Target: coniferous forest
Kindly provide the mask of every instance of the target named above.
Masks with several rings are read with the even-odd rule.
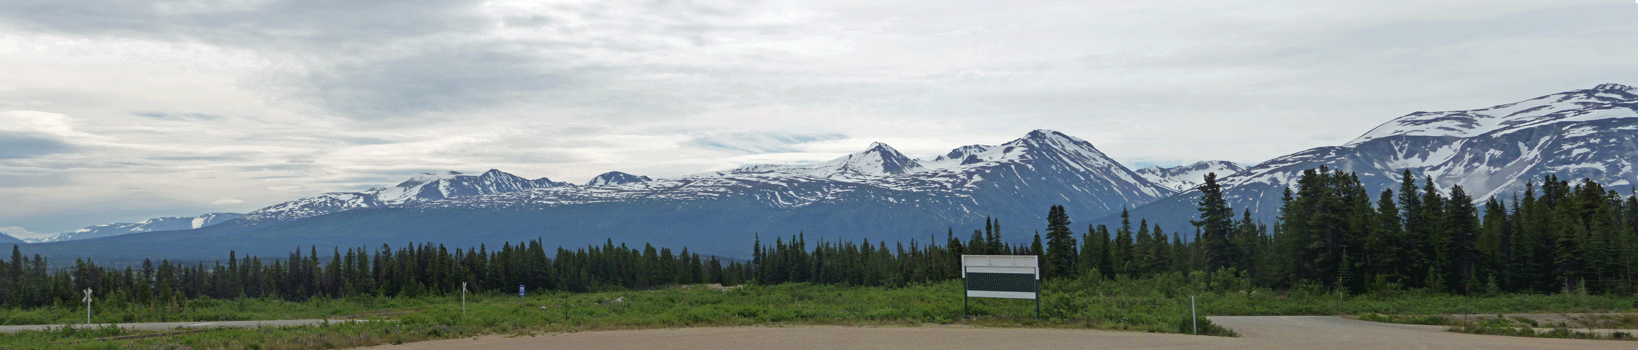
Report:
[[[75,304],[85,288],[95,289],[98,300],[145,304],[174,303],[187,299],[270,298],[301,300],[359,295],[410,296],[458,294],[464,281],[474,293],[514,293],[520,284],[531,290],[577,291],[647,289],[676,284],[717,283],[729,285],[799,282],[864,286],[900,286],[959,278],[961,254],[1041,255],[1045,278],[1140,278],[1163,274],[1226,271],[1256,286],[1272,288],[1318,288],[1355,293],[1412,289],[1458,294],[1579,292],[1628,296],[1635,293],[1634,268],[1638,261],[1638,197],[1617,193],[1588,180],[1573,183],[1549,176],[1506,198],[1493,198],[1478,205],[1459,185],[1444,191],[1406,172],[1399,190],[1368,193],[1355,175],[1322,167],[1304,172],[1295,190],[1287,189],[1277,223],[1253,222],[1251,213],[1228,207],[1214,175],[1206,175],[1197,217],[1188,228],[1165,228],[1139,218],[1135,224],[1123,213],[1120,227],[1088,226],[1077,236],[1063,206],[1048,207],[1047,224],[1026,243],[1009,244],[997,219],[968,234],[949,229],[943,236],[905,242],[809,240],[802,234],[753,241],[750,261],[734,261],[645,245],[642,249],[614,244],[548,251],[543,240],[454,250],[435,244],[295,250],[285,258],[240,257],[229,251],[225,260],[206,263],[143,262],[140,267],[109,268],[82,259],[65,268],[51,269],[41,256],[27,257],[17,245],[0,265],[0,306],[23,308]]]

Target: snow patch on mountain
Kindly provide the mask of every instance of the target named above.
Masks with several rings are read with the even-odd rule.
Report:
[[[900,194],[875,199],[891,202],[902,201],[912,197],[931,196],[977,203],[978,191],[1003,185],[994,182],[1011,180],[1003,191],[1011,191],[1021,196],[1032,190],[1028,187],[1060,184],[1067,188],[1037,195],[1104,212],[1155,200],[1176,191],[1152,183],[1106,156],[1086,141],[1050,130],[1036,130],[1021,138],[999,145],[974,145],[961,147],[924,165],[922,161],[909,158],[886,144],[873,143],[865,150],[822,163],[807,165],[752,165],[726,171],[697,174],[679,178],[591,187],[559,187],[416,203],[417,207],[471,207],[552,206],[635,201],[690,201],[723,199],[739,196],[749,197],[773,207],[789,209],[820,203],[835,203],[878,191]]]
[[[611,171],[597,176],[590,180],[585,186],[588,187],[594,187],[616,185],[630,183],[637,183],[651,181],[653,180],[647,176],[639,176],[617,171]]]
[[[925,169],[918,160],[910,158],[884,143],[874,142],[866,150],[836,158],[826,162],[808,165],[750,165],[724,172],[708,173],[704,176],[721,176],[731,174],[783,174],[808,176],[822,178],[875,177],[907,174]]]
[[[1366,133],[1348,144],[1353,145],[1393,136],[1418,136],[1468,138],[1488,133],[1514,131],[1552,123],[1624,118],[1638,118],[1638,111],[1633,108],[1633,101],[1638,99],[1638,89],[1621,84],[1601,84],[1591,89],[1579,90],[1543,96],[1519,102],[1500,105],[1482,109],[1440,112],[1416,112],[1390,121]]]
[[[1068,204],[1081,217],[1099,216],[1162,198],[1177,191],[1154,183],[1106,156],[1087,141],[1050,130],[1035,130],[1021,138],[998,145],[961,146],[930,162],[910,158],[885,143],[873,143],[861,151],[820,163],[796,165],[751,165],[729,170],[658,179],[615,172],[602,174],[581,186],[552,182],[546,179],[527,180],[494,170],[479,176],[450,172],[418,175],[397,185],[358,192],[336,192],[287,202],[254,211],[236,222],[249,226],[302,219],[362,208],[383,207],[414,208],[536,208],[603,203],[666,203],[679,206],[725,203],[720,205],[751,205],[782,210],[802,208],[818,204],[844,204],[843,209],[862,202],[877,205],[911,205],[953,219],[966,220],[1003,212],[1014,217],[1039,217],[1041,208],[1054,204]]]
[[[1191,190],[1201,185],[1206,174],[1215,173],[1219,179],[1245,170],[1247,166],[1227,161],[1202,161],[1191,164],[1167,168],[1155,166],[1140,169],[1133,171],[1153,183],[1179,192]]]
[[[471,175],[453,171],[419,174],[392,187],[379,187],[359,192],[332,192],[282,203],[253,211],[240,218],[241,224],[250,225],[295,220],[362,208],[399,205],[467,196],[475,196],[514,192],[538,188],[575,186],[567,183],[555,182],[547,178],[530,180],[497,170],[492,169],[480,175]]]
[[[36,239],[24,239],[30,243],[45,243],[87,239],[114,236],[134,233],[196,229],[216,225],[239,217],[244,214],[232,213],[210,213],[195,217],[163,217],[149,219],[134,223],[114,223],[90,226],[72,231],[59,233],[48,237]]]
[[[1436,188],[1444,192],[1461,185],[1477,202],[1521,191],[1527,183],[1550,174],[1566,179],[1588,178],[1614,187],[1638,182],[1631,165],[1638,156],[1638,112],[1638,89],[1618,84],[1604,84],[1591,89],[1569,91],[1483,109],[1441,112],[1419,112],[1399,117],[1342,146],[1318,147],[1271,159],[1237,174],[1219,179],[1232,206],[1249,208],[1255,213],[1274,213],[1284,188],[1295,190],[1303,171],[1320,167],[1356,174],[1371,194],[1397,187],[1407,169],[1419,180],[1432,177]],[[1186,211],[1177,205],[1168,203],[1165,210]]]

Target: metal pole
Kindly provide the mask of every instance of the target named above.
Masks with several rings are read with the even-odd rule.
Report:
[[[87,310],[86,323],[88,327],[91,322],[91,307],[92,297],[91,299],[92,289],[88,287],[84,292],[85,295],[84,300],[87,305],[86,312]]]
[[[963,295],[963,302],[964,318],[970,318],[969,300],[968,291],[970,291],[970,283],[968,279],[963,275],[963,282],[964,286]],[[965,269],[965,267],[962,268]]]
[[[1191,318],[1193,322],[1194,334],[1198,336],[1198,317],[1195,300],[1195,296],[1191,296]]]
[[[1041,310],[1040,306],[1041,290],[1039,280],[1034,280],[1036,293],[1035,297],[1036,307],[1036,316],[1039,320],[1040,316],[1040,310]]]

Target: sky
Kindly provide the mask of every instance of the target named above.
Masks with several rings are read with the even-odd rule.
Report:
[[[8,0],[0,3],[0,233],[37,238],[96,224],[220,212],[245,212],[305,196],[391,185],[422,172],[451,170],[474,173],[497,169],[525,177],[582,183],[603,172],[619,171],[661,178],[728,169],[748,164],[820,162],[884,142],[909,155],[928,159],[961,145],[1005,143],[1035,129],[1054,129],[1086,140],[1132,169],[1219,159],[1251,164],[1314,147],[1340,145],[1395,117],[1414,112],[1475,109],[1606,83],[1638,85],[1638,3],[1624,0],[1398,1],[1221,0],[1203,1],[691,1],[241,0],[173,1]]]

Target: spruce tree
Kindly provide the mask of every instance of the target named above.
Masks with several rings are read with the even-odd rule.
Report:
[[[1230,239],[1232,227],[1232,209],[1227,204],[1222,193],[1222,187],[1217,183],[1215,173],[1209,173],[1204,176],[1204,183],[1197,188],[1202,194],[1198,202],[1199,220],[1191,220],[1192,224],[1201,229],[1201,234],[1206,256],[1208,271],[1237,266],[1237,258],[1234,254],[1234,248]]]
[[[1045,267],[1046,276],[1052,278],[1072,275],[1078,260],[1076,253],[1076,242],[1069,227],[1071,222],[1062,205],[1054,205],[1049,210],[1047,217],[1047,246],[1044,258],[1046,262]]]
[[[1133,275],[1134,240],[1129,219],[1129,213],[1123,208],[1122,215],[1122,227],[1118,230],[1112,251],[1112,259],[1114,266],[1114,273],[1117,274]]]
[[[1445,223],[1443,227],[1447,241],[1447,249],[1450,262],[1447,280],[1451,285],[1450,290],[1464,294],[1475,292],[1480,286],[1473,273],[1477,260],[1477,244],[1479,227],[1477,210],[1472,203],[1472,198],[1467,195],[1460,185],[1452,187],[1450,200],[1446,201]]]

